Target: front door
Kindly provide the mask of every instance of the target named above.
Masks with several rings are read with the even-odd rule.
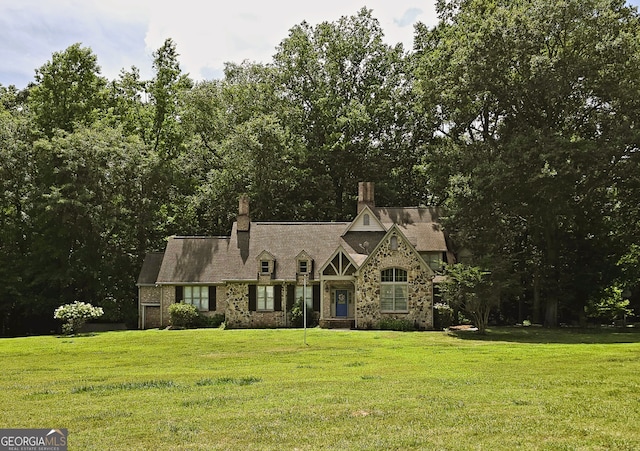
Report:
[[[335,290],[336,317],[348,317],[348,297],[349,293],[348,290]]]

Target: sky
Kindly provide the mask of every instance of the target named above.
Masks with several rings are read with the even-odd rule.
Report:
[[[60,52],[77,42],[92,49],[102,69],[102,75],[111,80],[116,79],[122,69],[139,68],[143,79],[152,79],[152,53],[161,47],[166,38],[172,38],[176,44],[182,71],[195,80],[221,78],[225,61],[239,63],[245,60],[265,63],[270,62],[278,44],[287,37],[289,29],[305,20],[313,26],[325,21],[333,22],[344,16],[355,15],[363,6],[373,10],[373,16],[378,19],[389,44],[403,43],[407,51],[412,48],[414,25],[418,21],[430,26],[436,25],[435,0],[327,0],[310,2],[290,0],[246,0],[242,1],[190,0],[171,1],[165,0],[0,0],[0,83],[4,86],[14,85],[21,90],[34,80],[35,70],[50,60],[54,52]]]

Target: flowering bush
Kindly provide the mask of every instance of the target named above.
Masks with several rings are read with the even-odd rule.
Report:
[[[95,307],[88,303],[77,301],[70,304],[66,304],[59,307],[54,311],[54,318],[66,321],[62,329],[64,334],[70,334],[77,333],[87,320],[97,318],[104,314],[102,307]]]

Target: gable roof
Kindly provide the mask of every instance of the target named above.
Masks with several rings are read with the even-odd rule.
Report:
[[[405,236],[414,246],[418,252],[443,252],[448,250],[444,233],[440,224],[439,219],[441,214],[440,209],[433,207],[419,207],[401,208],[379,207],[374,209],[374,212],[380,221],[388,230],[392,225],[396,224]]]
[[[155,285],[158,278],[158,274],[164,257],[164,252],[155,252],[151,253],[146,253],[137,282],[137,286],[146,286]]]
[[[152,281],[155,268],[157,278],[153,281],[159,284],[212,284],[235,280],[254,281],[258,278],[259,256],[266,252],[273,256],[275,263],[275,278],[279,280],[295,280],[297,273],[297,258],[303,251],[313,258],[312,272],[315,279],[319,279],[321,267],[334,255],[337,249],[342,248],[356,265],[360,266],[378,245],[380,241],[395,224],[402,233],[418,252],[438,252],[447,250],[444,233],[437,222],[438,215],[436,209],[422,207],[414,208],[375,208],[370,210],[367,206],[361,213],[368,212],[375,216],[375,222],[386,228],[368,231],[357,228],[351,231],[350,226],[355,222],[252,222],[249,232],[238,232],[235,222],[230,236],[220,237],[186,237],[176,236],[169,238],[165,252],[150,258],[149,266],[141,271],[140,280]],[[152,265],[153,260],[157,266]]]

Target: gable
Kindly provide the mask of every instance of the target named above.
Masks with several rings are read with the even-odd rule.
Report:
[[[380,270],[390,267],[406,267],[409,260],[411,260],[419,265],[421,269],[431,276],[435,274],[429,267],[411,242],[403,233],[400,227],[394,224],[380,241],[376,247],[367,257],[360,267],[363,268],[371,264],[380,265],[380,261],[384,262],[381,266],[376,269]]]
[[[382,223],[378,219],[374,212],[367,206],[365,206],[351,223],[344,233],[344,235],[350,232],[386,232],[386,229]]]

